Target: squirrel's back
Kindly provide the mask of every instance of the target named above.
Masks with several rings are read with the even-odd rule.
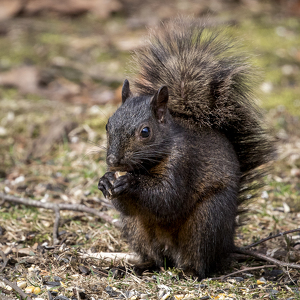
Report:
[[[135,84],[138,94],[153,95],[163,85],[167,85],[169,93],[168,109],[175,120],[185,127],[195,130],[200,127],[209,127],[224,133],[235,149],[240,165],[242,176],[239,203],[245,200],[243,196],[264,173],[256,169],[267,162],[272,158],[273,146],[266,134],[265,129],[261,121],[261,116],[256,106],[252,92],[253,72],[247,61],[246,57],[241,53],[239,47],[220,30],[208,25],[204,21],[188,18],[178,18],[151,31],[147,45],[134,53],[134,58],[138,65],[139,72]]]

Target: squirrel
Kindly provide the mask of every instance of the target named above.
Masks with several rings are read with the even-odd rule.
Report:
[[[229,255],[235,250],[234,239],[236,219],[242,204],[261,181],[265,170],[263,166],[272,159],[274,151],[272,142],[268,135],[262,120],[262,115],[255,103],[252,91],[252,69],[243,54],[235,50],[235,43],[218,30],[206,25],[205,21],[181,17],[164,24],[150,34],[148,44],[134,53],[134,60],[140,68],[135,83],[137,94],[131,92],[128,79],[124,81],[122,92],[122,104],[108,120],[106,127],[107,135],[107,161],[108,171],[99,181],[98,187],[120,213],[123,226],[122,231],[130,246],[139,256],[141,264],[149,264],[159,268],[167,266],[176,267],[201,279],[216,271],[223,269]]]

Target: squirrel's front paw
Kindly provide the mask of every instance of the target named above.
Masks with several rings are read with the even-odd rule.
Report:
[[[111,189],[112,197],[113,198],[123,193],[128,191],[128,190],[134,183],[134,177],[132,174],[128,173],[124,175],[117,178],[114,182]]]
[[[104,176],[100,178],[98,185],[98,189],[101,190],[104,196],[109,199],[114,198],[122,193],[126,192],[129,188],[134,182],[134,178],[132,174],[127,173],[124,175],[116,178],[116,174],[113,172],[106,172]]]
[[[105,198],[111,198],[112,193],[111,191],[113,184],[115,180],[114,172],[108,172],[104,174],[105,175],[101,177],[98,184],[98,189],[101,190]]]

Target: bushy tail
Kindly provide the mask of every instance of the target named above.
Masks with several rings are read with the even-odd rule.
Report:
[[[206,25],[205,22],[189,18],[178,18],[151,31],[148,44],[135,53],[134,58],[138,65],[139,71],[135,85],[139,93],[153,95],[163,84],[168,86],[170,96],[169,109],[175,119],[191,129],[206,126],[217,129],[225,134],[233,145],[240,161],[242,176],[241,189],[239,201],[244,201],[243,195],[249,191],[262,175],[258,168],[270,160],[274,151],[271,143],[262,124],[260,113],[254,102],[251,89],[253,73],[245,57],[231,40],[220,30]]]

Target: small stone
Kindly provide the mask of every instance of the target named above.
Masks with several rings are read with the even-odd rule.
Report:
[[[142,299],[147,299],[148,298],[148,294],[141,294],[140,297]]]
[[[18,255],[19,257],[30,256],[35,256],[35,253],[34,253],[32,248],[21,248],[23,249],[18,249]],[[33,268],[35,269],[33,269],[29,268],[28,271],[30,272],[32,269],[32,272],[38,273],[41,270],[39,269]]]
[[[35,287],[33,290],[33,293],[37,295],[40,293],[41,293],[41,289],[39,287]]]
[[[33,290],[36,288],[33,286],[29,286],[25,288],[25,293],[33,293]]]
[[[18,281],[17,284],[18,287],[22,289],[26,288],[27,284],[27,282],[25,281]]]
[[[211,299],[210,296],[203,296],[205,297],[201,297],[200,300],[206,300]]]

